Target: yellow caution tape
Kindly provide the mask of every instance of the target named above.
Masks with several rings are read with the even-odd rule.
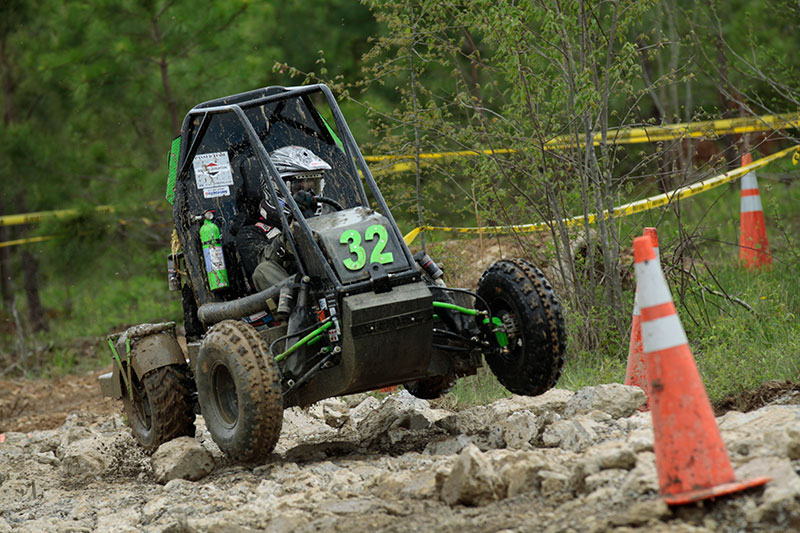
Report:
[[[608,142],[614,144],[624,144],[643,143],[687,138],[712,137],[728,134],[738,134],[762,131],[768,131],[795,128],[800,128],[800,113],[787,113],[778,115],[768,115],[756,117],[739,118],[676,124],[671,125],[609,130],[606,136]],[[552,140],[546,143],[546,148],[557,148],[576,146],[566,135]],[[602,134],[596,134],[593,138],[593,144],[598,145],[602,140]],[[578,145],[582,146],[586,144],[582,140]]]
[[[688,138],[715,137],[727,134],[738,134],[794,128],[800,128],[800,113],[786,113],[786,114],[685,123],[661,126],[650,126],[638,128],[626,128],[609,130],[606,135],[606,142],[612,144],[624,144],[647,143]],[[418,156],[423,165],[438,159],[516,153],[513,149],[498,149],[496,150],[472,150],[431,153],[423,153]],[[415,166],[407,161],[416,160],[417,154],[409,155],[393,155],[365,156],[365,160],[371,163],[400,161],[391,166],[380,170],[384,172],[400,172],[412,170]],[[586,145],[584,140],[575,143],[574,136],[563,135],[546,142],[544,146],[546,150],[567,148]],[[596,146],[602,142],[603,134],[595,134],[592,142]]]
[[[672,191],[616,207],[612,211],[614,217],[619,218],[646,211],[669,204],[672,200],[687,198],[734,180],[749,172],[762,167],[793,152],[797,155],[800,151],[800,144],[786,149],[753,162],[750,164],[694,184],[678,188]],[[410,245],[421,231],[440,231],[462,233],[529,233],[549,229],[558,222],[551,221],[531,224],[503,226],[490,226],[478,228],[470,227],[457,227],[423,226],[415,228],[404,236],[405,243]],[[581,215],[561,220],[569,227],[585,223],[595,223],[599,217],[594,213],[586,216]],[[605,218],[609,217],[608,211],[604,211],[601,215]]]
[[[792,128],[800,128],[800,113],[787,113],[778,115],[768,115],[757,117],[728,119],[636,128],[609,130],[606,135],[607,142],[617,144],[645,143],[686,138],[713,137],[726,134],[776,130]],[[438,159],[516,153],[511,149],[499,149],[495,150],[472,150],[401,155],[364,156],[367,162],[399,161],[390,167],[379,170],[382,172],[402,172],[412,170],[415,164],[409,162],[418,158],[425,163]],[[36,223],[49,218],[65,218],[78,215],[80,211],[76,209],[67,209],[0,216],[0,226],[6,226]],[[575,143],[572,136],[558,136],[545,143],[545,149],[558,149],[586,145],[583,141]],[[520,231],[534,231],[548,227],[545,222],[540,225],[522,225]],[[115,211],[115,206],[105,205],[96,207],[94,211],[110,213]],[[0,243],[0,247],[28,243],[27,239]],[[602,143],[602,134],[596,134],[593,138],[593,145]],[[795,165],[800,159],[800,146],[792,159]],[[443,229],[425,226],[417,230],[430,229]],[[446,231],[460,231],[457,227],[443,230]],[[496,227],[499,228],[517,228],[517,226]],[[413,232],[412,242],[419,232]],[[470,233],[475,228],[465,228]],[[483,228],[488,231],[493,228]]]
[[[77,209],[67,209],[61,210],[44,211],[22,214],[0,216],[0,226],[7,226],[33,223],[37,223],[50,218],[65,218],[77,216],[81,211]],[[111,213],[115,211],[115,206],[103,205],[93,209],[94,211],[106,213]]]
[[[40,236],[3,242],[0,242],[0,248],[3,248],[18,245],[27,244],[45,241],[50,240],[56,238],[56,236]]]

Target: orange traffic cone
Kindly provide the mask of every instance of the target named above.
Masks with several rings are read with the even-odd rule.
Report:
[[[765,477],[737,482],[685,334],[676,311],[672,298],[649,237],[634,238],[635,271],[640,298],[641,322],[647,379],[651,391],[650,402],[653,421],[655,458],[661,493],[667,504],[682,504],[715,497],[765,484],[770,479]]]
[[[740,261],[745,268],[752,270],[770,266],[772,262],[772,257],[769,250],[769,245],[766,233],[765,221],[755,171],[750,171],[742,178],[741,187],[741,197],[740,234],[739,249]],[[742,156],[742,166],[746,166],[752,163],[752,155],[747,153]]]
[[[640,412],[649,410],[649,399],[650,393],[646,378],[644,355],[642,343],[641,322],[641,317],[638,290],[635,290],[635,295],[628,355],[626,374],[624,384],[631,386],[638,386],[643,389],[648,399],[640,408]],[[656,228],[652,227],[645,227],[643,235],[650,236],[657,261],[659,257],[658,237]]]

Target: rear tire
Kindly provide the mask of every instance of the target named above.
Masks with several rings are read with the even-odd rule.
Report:
[[[193,404],[192,399],[192,384],[188,375],[189,371],[187,365],[170,365],[150,371],[140,379],[131,373],[133,398],[128,395],[127,390],[123,391],[123,406],[128,424],[131,428],[133,435],[143,448],[151,452],[167,441],[184,436],[194,437],[195,433]]]
[[[203,340],[197,358],[195,374],[201,411],[213,440],[224,453],[234,459],[247,462],[263,460],[272,452],[279,438],[282,423],[283,407],[281,388],[277,366],[268,353],[268,348],[254,328],[240,321],[226,320],[214,326]]]
[[[566,333],[560,302],[552,287],[541,271],[522,258],[497,261],[485,271],[480,280],[477,294],[489,304],[491,316],[502,319],[509,335],[508,354],[498,350],[485,356],[488,364],[498,381],[512,393],[531,396],[542,394],[555,385],[561,373],[566,345]]]

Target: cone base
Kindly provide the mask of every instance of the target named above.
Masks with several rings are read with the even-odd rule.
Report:
[[[751,488],[763,485],[772,479],[768,477],[759,477],[743,481],[735,481],[718,485],[712,487],[690,491],[678,494],[663,496],[664,501],[670,505],[680,505],[694,502],[706,499],[712,499],[721,496],[730,494]]]

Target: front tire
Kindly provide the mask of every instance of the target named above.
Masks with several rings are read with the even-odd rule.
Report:
[[[136,440],[148,451],[153,451],[167,441],[184,436],[194,437],[195,431],[191,381],[188,375],[188,367],[184,365],[169,365],[150,371],[140,379],[132,372],[132,399],[125,390],[123,396],[123,406],[127,421]]]
[[[279,438],[282,423],[283,407],[281,388],[277,366],[268,353],[268,348],[254,328],[240,321],[226,320],[214,326],[203,340],[197,358],[195,371],[199,403],[208,429],[214,441],[225,454],[234,459],[247,462],[263,460],[272,452]]]
[[[500,260],[490,266],[481,277],[477,293],[490,306],[490,315],[501,319],[510,339],[506,351],[498,350],[485,356],[488,364],[498,381],[512,393],[531,396],[542,394],[555,385],[561,373],[566,345],[566,332],[560,302],[552,287],[541,271],[523,259]]]

